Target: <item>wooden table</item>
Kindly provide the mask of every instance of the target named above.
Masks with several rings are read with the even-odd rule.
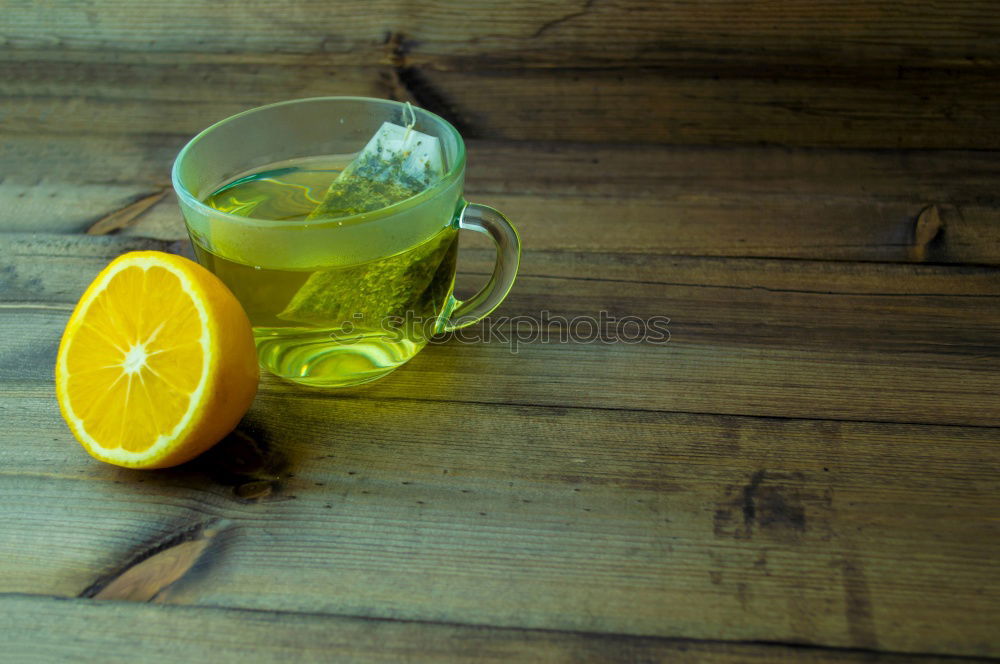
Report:
[[[490,3],[410,5],[384,1],[363,17],[344,3],[94,3],[53,8],[2,1],[5,43],[0,53],[0,317],[0,652],[11,661],[530,661],[945,661],[1000,657],[1000,269],[998,21],[990,2],[838,3],[756,3],[752,22],[737,3]],[[433,345],[387,379],[354,391],[312,392],[264,376],[256,402],[236,433],[201,458],[177,469],[140,473],[97,463],[76,444],[57,412],[52,377],[56,346],[71,308],[91,278],[114,256],[132,249],[189,250],[167,174],[174,155],[195,131],[238,110],[275,100],[318,94],[364,94],[413,100],[452,118],[470,138],[468,197],[503,209],[519,226],[525,246],[520,278],[496,317],[669,316],[668,343],[523,341],[511,352],[509,323],[494,326],[490,341]],[[486,276],[493,253],[474,241],[464,246],[459,279],[466,292]]]

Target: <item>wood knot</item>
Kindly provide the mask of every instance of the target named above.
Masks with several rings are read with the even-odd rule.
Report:
[[[112,599],[145,602],[159,599],[162,593],[187,574],[203,555],[211,542],[224,530],[229,527],[229,522],[220,518],[186,527],[153,544],[143,548],[112,573],[102,578],[80,593],[80,597],[99,599]]]
[[[122,208],[108,213],[93,223],[86,231],[86,235],[106,235],[115,233],[127,227],[134,225],[139,219],[144,214],[152,207],[161,201],[171,190],[169,186],[153,193],[141,195]]]
[[[407,66],[406,56],[412,45],[412,43],[403,32],[387,32],[384,40],[385,50],[384,62],[393,67],[402,68]]]
[[[942,221],[939,208],[935,203],[924,208],[919,214],[914,225],[912,243],[909,249],[909,260],[921,262],[926,259],[927,248],[940,234],[944,225]]]
[[[233,488],[233,494],[242,501],[249,502],[268,497],[274,492],[275,486],[272,481],[264,480],[254,480],[239,485]]]

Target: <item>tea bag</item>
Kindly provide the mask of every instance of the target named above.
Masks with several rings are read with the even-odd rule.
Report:
[[[443,233],[420,246],[398,255],[355,266],[318,271],[310,276],[278,317],[284,320],[326,327],[338,327],[347,321],[360,328],[380,328],[386,318],[405,318],[409,308],[416,313],[432,311],[439,312],[446,300],[450,289],[450,279],[435,278],[440,270],[454,272],[455,253],[452,249],[456,238],[454,233]]]
[[[346,268],[333,268],[313,273],[278,316],[284,320],[308,324],[333,326],[346,321],[377,327],[384,316],[403,316],[407,307],[424,298],[450,245],[450,235],[447,242],[431,242],[424,246],[389,257]],[[444,175],[444,159],[439,139],[413,129],[415,116],[410,108],[410,121],[406,126],[385,122],[359,153],[331,184],[323,200],[307,219],[333,218],[377,210],[414,196],[435,183]]]
[[[444,162],[439,139],[412,129],[416,119],[414,115],[407,127],[385,122],[362,150],[331,184],[322,201],[313,212],[309,214],[308,219],[333,218],[377,210],[418,194],[438,180],[444,173]]]

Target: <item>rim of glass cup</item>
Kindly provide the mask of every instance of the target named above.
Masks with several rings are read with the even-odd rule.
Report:
[[[405,109],[406,103],[387,99],[353,96],[327,96],[287,100],[248,109],[214,123],[200,132],[187,142],[176,157],[171,172],[172,185],[178,196],[189,206],[206,215],[229,220],[244,225],[278,225],[286,227],[356,224],[384,218],[402,210],[419,205],[449,187],[464,169],[466,160],[464,140],[452,124],[438,115],[419,107],[413,107],[416,112],[425,114],[442,125],[455,137],[458,148],[457,158],[444,176],[436,183],[414,196],[374,211],[326,219],[281,220],[250,216],[243,216],[221,211],[206,204],[190,192],[180,181],[180,165],[191,148],[201,139],[216,128],[250,114],[280,106],[319,101],[359,101],[395,105]]]

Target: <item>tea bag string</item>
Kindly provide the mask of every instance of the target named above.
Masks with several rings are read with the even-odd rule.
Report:
[[[406,144],[413,131],[416,121],[415,111],[414,111],[410,102],[406,100],[405,104],[406,110],[409,114],[410,118],[406,126],[406,131],[402,140],[403,144]],[[404,120],[405,118],[405,111],[404,113]]]

